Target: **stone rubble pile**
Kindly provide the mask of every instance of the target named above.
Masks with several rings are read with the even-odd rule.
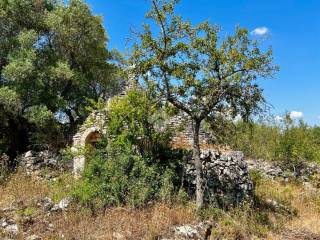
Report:
[[[12,238],[17,236],[19,233],[19,228],[17,224],[14,219],[6,218],[2,219],[1,218],[0,225],[0,229],[8,236]]]
[[[288,169],[288,166],[280,163],[282,162],[271,161],[267,161],[252,159],[248,159],[246,160],[248,167],[248,169],[253,171],[257,171],[261,173],[263,175],[268,178],[274,179],[275,178],[283,178],[285,181],[289,179],[289,177],[292,177],[303,180],[303,181],[308,182],[313,175],[320,174],[320,167],[319,165],[315,163],[301,162],[298,166],[292,167],[291,168],[293,169]]]
[[[204,177],[205,181],[204,195],[206,204],[215,204],[219,206],[225,206],[234,205],[242,201],[251,197],[253,192],[253,183],[249,175],[249,172],[242,152],[232,152],[224,153],[209,151],[202,151],[201,157]],[[196,180],[196,171],[192,158],[184,167],[186,182],[185,180],[185,185],[189,194],[194,195],[195,194]]]
[[[28,175],[38,175],[40,176],[42,174],[40,170],[42,169],[61,170],[62,170],[69,167],[68,164],[63,162],[62,159],[61,155],[55,153],[47,150],[43,151],[36,152],[34,151],[29,151],[17,157],[17,160],[22,168],[26,173]]]
[[[49,197],[45,197],[39,200],[41,201],[38,202],[38,206],[42,207],[44,211],[49,212],[66,211],[67,211],[71,201],[71,199],[70,197],[66,197],[61,200],[57,203],[55,204]]]

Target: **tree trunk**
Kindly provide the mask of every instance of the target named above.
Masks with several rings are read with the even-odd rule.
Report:
[[[203,205],[204,194],[203,183],[203,172],[202,165],[200,157],[200,152],[199,137],[200,125],[201,121],[197,119],[195,120],[194,118],[193,123],[193,158],[195,163],[196,173],[196,204],[198,209],[200,209]]]

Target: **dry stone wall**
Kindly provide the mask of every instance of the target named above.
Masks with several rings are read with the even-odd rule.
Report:
[[[220,206],[224,206],[235,205],[240,202],[251,197],[253,192],[253,183],[250,177],[247,165],[244,160],[244,156],[242,152],[236,152],[238,151],[222,153],[209,150],[207,151],[202,151],[201,156],[203,172],[205,181],[204,188],[204,192],[205,202],[208,204],[214,204]],[[188,191],[189,195],[193,196],[195,194],[196,182],[196,170],[192,158],[188,162],[184,167],[185,175],[185,184]]]
[[[172,143],[173,147],[188,149],[192,148],[193,140],[193,125],[192,121],[188,115],[185,113],[181,112],[176,115],[170,118],[169,119],[166,123],[166,127],[172,129],[175,133],[174,138],[173,136]],[[200,145],[205,146],[209,145],[212,138],[209,133],[205,131],[203,127],[201,129],[200,127],[199,139]]]

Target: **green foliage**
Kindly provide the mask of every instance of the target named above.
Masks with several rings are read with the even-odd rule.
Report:
[[[279,68],[272,65],[272,50],[264,52],[260,49],[256,41],[250,39],[248,29],[237,28],[234,35],[229,36],[224,39],[219,39],[219,28],[206,22],[194,26],[188,21],[183,21],[181,17],[175,14],[174,8],[177,1],[155,0],[151,9],[147,14],[147,19],[159,26],[159,31],[152,31],[150,25],[144,25],[144,31],[140,34],[131,59],[132,64],[137,75],[146,82],[148,87],[157,95],[164,98],[180,110],[184,111],[194,119],[201,120],[208,117],[216,117],[227,111],[233,115],[249,115],[255,112],[263,100],[262,91],[255,81],[259,77],[271,77]]]
[[[119,54],[114,51],[109,51],[106,46],[108,40],[103,26],[101,17],[94,16],[87,4],[80,0],[72,0],[65,3],[53,0],[41,0],[37,1],[27,0],[0,0],[0,85],[1,91],[0,95],[1,107],[6,106],[4,111],[0,113],[1,120],[10,113],[11,126],[6,125],[6,119],[0,127],[2,132],[11,132],[17,137],[23,138],[25,142],[18,146],[7,141],[0,149],[5,152],[9,151],[13,153],[24,151],[28,144],[56,144],[57,134],[60,138],[64,133],[75,129],[77,125],[83,121],[88,113],[86,108],[89,99],[98,100],[99,97],[105,98],[117,91],[120,74]],[[5,141],[0,139],[2,146]],[[16,109],[13,105],[19,105]]]
[[[197,204],[199,208],[203,205],[203,187],[202,170],[200,157],[199,134],[201,122],[206,119],[216,120],[222,116],[229,116],[234,117],[238,114],[247,119],[253,114],[261,111],[261,105],[264,101],[262,90],[255,81],[259,78],[271,78],[279,67],[272,65],[272,50],[262,51],[259,47],[257,41],[252,40],[247,29],[237,27],[235,33],[222,39],[219,38],[219,28],[206,21],[194,26],[190,21],[183,21],[181,17],[175,14],[175,6],[178,1],[158,0],[151,0],[152,6],[146,17],[150,24],[143,24],[144,30],[138,36],[130,61],[136,76],[145,83],[152,95],[171,104],[177,109],[189,115],[193,123],[193,154],[196,170],[196,190]],[[151,25],[159,27],[151,29]]]
[[[0,87],[0,110],[1,108],[0,117],[1,121],[4,126],[6,121],[7,122],[10,117],[18,116],[21,112],[21,103],[17,93],[7,87]]]
[[[229,136],[227,143],[233,147],[233,148],[244,152],[245,155],[252,157],[259,158],[267,160],[275,160],[277,156],[276,149],[278,148],[280,139],[281,129],[275,125],[262,122],[263,123],[246,123],[241,121],[236,124],[235,128]]]
[[[317,139],[315,135],[316,128],[311,128],[305,123],[301,120],[296,124],[287,116],[284,123],[284,129],[283,133],[280,138],[279,148],[277,152],[279,160],[280,158],[288,162],[291,162],[296,165],[301,161],[305,160],[312,161],[320,161],[320,145],[316,141]]]
[[[151,167],[147,167],[141,158],[124,152],[115,157],[106,159],[100,156],[92,157],[89,161],[84,172],[83,179],[77,186],[74,193],[82,204],[91,204],[95,201],[100,201],[105,205],[120,205],[125,203],[136,206],[148,200],[152,194],[153,186],[148,185],[149,181],[153,182],[151,178],[155,175],[154,171]]]
[[[179,168],[177,160],[180,156],[169,148],[170,137],[169,133],[156,127],[157,123],[161,122],[158,105],[143,92],[134,90],[129,92],[125,97],[113,99],[108,108],[109,120],[107,126],[107,137],[101,141],[95,149],[87,148],[86,155],[87,163],[84,174],[74,189],[73,194],[79,202],[93,209],[111,205],[128,205],[134,207],[138,207],[156,199],[160,199],[164,201],[170,201],[172,197],[177,191],[177,186],[179,182],[179,176],[175,170]]]
[[[24,115],[26,119],[27,119],[29,123],[33,124],[35,130],[30,131],[31,136],[30,138],[32,142],[39,144],[48,144],[48,143],[52,146],[56,146],[55,143],[58,144],[59,138],[62,138],[62,133],[60,125],[56,121],[53,113],[49,110],[43,105],[38,106],[32,106],[26,110]]]
[[[227,143],[235,149],[243,151],[246,156],[268,160],[276,160],[281,161],[286,164],[293,170],[297,167],[304,161],[314,161],[319,162],[320,160],[319,127],[309,127],[303,120],[297,121],[291,120],[289,116],[285,115],[282,122],[276,123],[271,121],[267,122],[255,122],[251,123],[239,122],[236,125],[236,129],[229,136]]]
[[[7,87],[0,87],[0,133],[1,131],[0,140],[0,155],[3,153],[7,152],[9,148],[11,143],[16,140],[11,138],[13,129],[10,127],[13,125],[12,122],[21,115],[21,102],[16,92],[12,90]]]
[[[163,111],[159,103],[152,100],[145,92],[139,91],[129,91],[125,98],[116,98],[111,101],[108,111],[110,119],[108,123],[108,134],[112,140],[111,143],[121,146],[122,145],[126,146],[128,144],[135,146],[140,155],[153,161],[156,159],[166,161],[171,156],[166,156],[167,152],[170,155],[171,151],[168,152],[172,134],[169,130],[161,131],[158,126],[161,126],[164,120],[159,112]]]

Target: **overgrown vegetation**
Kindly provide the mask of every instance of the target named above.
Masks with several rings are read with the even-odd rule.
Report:
[[[195,25],[176,14],[175,9],[178,0],[151,0],[152,6],[146,17],[150,22],[144,25],[144,31],[137,35],[137,39],[130,62],[135,66],[133,70],[139,80],[143,81],[157,98],[165,100],[177,109],[187,114],[192,121],[193,127],[193,157],[196,170],[196,202],[200,209],[204,203],[204,182],[200,157],[200,151],[199,136],[201,123],[205,120],[215,121],[223,116],[235,117],[237,114],[246,119],[261,110],[261,105],[264,101],[262,90],[256,82],[257,78],[272,78],[279,68],[273,64],[272,49],[264,51],[257,42],[251,39],[248,30],[240,27],[236,28],[235,33],[224,38],[221,37],[217,26],[211,24],[207,21]],[[153,29],[150,25],[155,25],[158,29]]]
[[[320,128],[316,126],[312,127],[307,125],[302,119],[293,121],[287,113],[281,122],[272,120],[253,122],[249,123],[241,122],[236,123],[234,129],[229,132],[226,143],[233,148],[243,151],[248,157],[259,158],[267,160],[279,161],[293,166],[297,166],[303,162],[308,161],[320,162]]]
[[[113,239],[116,234],[120,234],[126,238],[135,239],[154,239],[165,232],[171,227],[177,225],[190,224],[203,220],[212,220],[215,224],[209,239],[286,239],[285,236],[289,236],[294,239],[299,239],[299,233],[307,235],[320,234],[319,222],[320,206],[319,190],[309,189],[296,182],[284,182],[265,179],[261,176],[256,176],[255,201],[227,210],[209,207],[197,212],[195,204],[191,201],[182,202],[163,202],[159,201],[141,208],[121,207],[109,207],[103,210],[96,211],[94,215],[88,209],[74,205],[62,216],[58,214],[47,214],[36,202],[45,196],[52,198],[56,203],[66,196],[67,192],[73,188],[74,181],[72,176],[62,175],[54,182],[33,179],[18,172],[7,183],[0,186],[0,208],[6,207],[8,202],[17,202],[22,210],[16,210],[17,218],[21,218],[21,223],[27,219],[32,219],[25,226],[30,232],[35,232],[45,239],[60,239],[62,234],[67,239],[88,239],[88,235],[93,239],[101,238],[106,239]],[[275,209],[267,203],[270,199],[275,200],[291,211],[283,211],[283,209]],[[45,222],[49,222],[55,226],[54,230],[49,232]]]
[[[207,22],[194,26],[175,14],[174,10],[177,0],[151,0],[151,10],[146,17],[161,28],[156,32],[148,25],[144,25],[144,31],[139,35],[129,61],[140,87],[126,92],[126,96],[110,98],[118,93],[120,84],[126,77],[122,58],[119,53],[106,49],[108,39],[100,17],[94,16],[88,6],[81,0],[60,1],[42,0],[0,0],[0,209],[10,203],[18,206],[14,214],[26,229],[39,231],[45,239],[79,239],[88,239],[89,234],[95,239],[114,239],[114,234],[120,233],[128,239],[155,239],[171,226],[207,220],[213,221],[215,225],[210,239],[281,239],[283,232],[298,229],[320,234],[319,223],[320,206],[319,189],[314,188],[310,190],[297,181],[284,182],[278,179],[266,179],[257,172],[252,171],[251,176],[255,183],[255,194],[253,200],[238,206],[225,209],[203,205],[204,182],[200,157],[199,134],[201,123],[214,134],[213,144],[224,144],[233,149],[242,151],[249,157],[279,162],[290,171],[296,171],[306,161],[320,163],[320,128],[308,126],[303,120],[298,121],[291,119],[287,113],[281,121],[249,121],[256,114],[261,112],[261,105],[265,101],[256,79],[273,77],[278,68],[272,64],[272,50],[262,51],[246,29],[237,28],[234,35],[219,40],[219,28]],[[85,154],[86,166],[80,178],[75,180],[70,173],[60,173],[53,181],[35,179],[16,170],[16,155],[39,146],[52,150],[66,149],[66,155]],[[168,116],[180,111],[185,112],[193,121],[193,157],[197,174],[196,181],[196,205],[183,189],[182,162],[187,153],[183,150],[171,149],[171,140],[175,133],[163,126]],[[105,133],[97,143],[85,147],[76,153],[69,151],[68,136],[73,134],[90,112],[98,110],[105,113],[108,118]],[[57,214],[48,215],[39,205],[39,199],[49,196],[56,203],[70,194],[73,198],[72,207],[62,217]],[[48,219],[57,226],[56,230],[50,231],[34,222],[40,219],[43,225]],[[320,176],[313,176],[312,183],[316,188],[320,185]],[[236,116],[240,116],[243,120],[235,122]]]
[[[73,193],[80,203],[87,205],[93,210],[100,207],[126,205],[137,207],[144,205],[149,201],[170,199],[178,191],[179,181],[180,177],[176,175],[179,167],[179,152],[170,149],[170,139],[171,133],[160,129],[159,126],[163,120],[159,111],[159,104],[151,99],[145,92],[132,90],[125,97],[113,99],[108,107],[108,115],[110,119],[107,128],[107,137],[103,139],[94,149],[89,147],[86,152],[87,166],[80,181],[75,188]]]

